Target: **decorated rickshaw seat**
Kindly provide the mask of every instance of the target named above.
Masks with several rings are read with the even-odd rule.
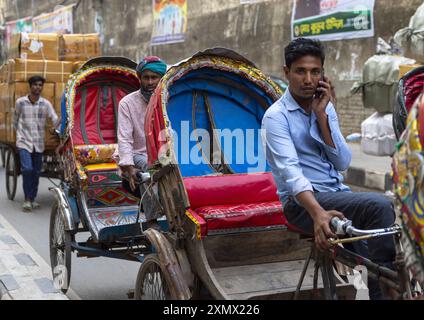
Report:
[[[202,236],[252,229],[264,229],[287,228],[288,224],[283,214],[282,204],[279,200],[275,183],[266,161],[261,139],[261,122],[266,109],[276,100],[264,93],[263,88],[235,73],[225,72],[211,68],[202,68],[191,72],[177,80],[169,89],[169,98],[166,109],[174,135],[174,149],[190,204],[187,214],[198,226]],[[209,147],[214,139],[218,146],[222,163],[216,166],[211,159],[215,156]],[[196,129],[201,129],[200,133],[185,137]],[[202,134],[209,133],[209,138],[205,140]],[[232,140],[233,145],[228,144]]]
[[[106,163],[114,163],[114,159],[112,157],[117,147],[117,144],[106,144],[102,145],[82,145],[74,147],[74,154],[77,160],[81,165],[86,166],[95,164]]]
[[[184,178],[184,184],[189,197],[190,203],[191,214],[196,217],[199,223],[204,224],[202,230],[202,236],[210,235],[223,232],[229,229],[236,229],[270,227],[283,227],[288,225],[283,213],[282,203],[278,199],[276,186],[271,173],[259,173],[255,174],[234,174],[219,176],[212,176]]]

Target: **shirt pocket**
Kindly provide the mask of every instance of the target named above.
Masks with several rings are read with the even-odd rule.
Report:
[[[310,117],[307,116],[303,114],[299,111],[298,113],[296,110],[296,114],[288,118],[288,120],[290,131],[291,136],[295,145],[304,144],[309,141],[311,137],[309,133],[310,127]]]

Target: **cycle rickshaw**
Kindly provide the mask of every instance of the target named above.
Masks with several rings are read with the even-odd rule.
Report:
[[[139,200],[122,188],[117,166],[112,157],[116,147],[116,126],[119,101],[126,95],[139,89],[139,81],[135,71],[136,63],[123,57],[98,57],[88,61],[69,80],[62,101],[61,143],[58,150],[63,176],[59,186],[50,189],[57,199],[52,209],[50,224],[50,249],[51,265],[54,279],[63,292],[67,292],[70,279],[72,251],[76,251],[79,256],[88,257],[103,256],[137,261],[143,251],[149,250],[150,246],[141,235],[141,226],[137,221]],[[90,236],[86,242],[76,242],[75,234],[89,230]]]
[[[315,250],[311,236],[302,234],[286,222],[273,178],[266,163],[261,140],[261,121],[266,109],[281,96],[280,88],[247,59],[231,50],[216,48],[201,52],[169,69],[159,84],[148,106],[145,129],[149,163],[149,172],[141,175],[140,180],[149,189],[157,185],[159,200],[167,220],[160,221],[163,230],[145,229],[138,200],[123,189],[112,154],[116,146],[116,112],[119,100],[127,93],[138,89],[139,84],[134,71],[135,63],[123,58],[99,58],[89,61],[69,82],[66,94],[67,120],[61,155],[64,166],[64,179],[59,187],[52,189],[58,199],[52,210],[50,233],[51,263],[54,276],[66,291],[70,280],[71,252],[76,251],[78,256],[93,257],[100,256],[137,261],[141,263],[135,286],[136,299],[279,299],[355,299],[356,289],[347,280],[347,272],[335,260],[354,268],[359,261],[379,277],[402,292],[397,273],[380,267],[349,252],[336,243],[329,252],[321,254]],[[334,222],[339,232],[354,235],[361,232],[342,222]],[[75,242],[75,234],[89,230],[91,235],[85,243]],[[398,227],[370,232],[369,238],[377,234],[397,234]]]

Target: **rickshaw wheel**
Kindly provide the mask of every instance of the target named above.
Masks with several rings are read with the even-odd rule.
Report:
[[[71,273],[71,259],[72,255],[71,244],[74,236],[70,232],[65,230],[65,226],[64,219],[60,212],[59,207],[56,201],[51,210],[49,235],[50,255],[50,259],[54,283],[56,288],[60,289],[65,294],[69,288]]]
[[[161,266],[161,263],[157,254],[149,254],[145,259],[142,264],[139,271],[136,282],[135,291],[135,300],[170,300],[171,298],[170,290],[165,277],[164,272]]]
[[[5,168],[6,156],[6,151],[4,147],[0,147],[0,154],[2,163],[2,167]]]
[[[13,201],[15,197],[16,193],[17,186],[18,170],[17,165],[16,156],[12,149],[7,150],[6,159],[6,188],[8,199]]]

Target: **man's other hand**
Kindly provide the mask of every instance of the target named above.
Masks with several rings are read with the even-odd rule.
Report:
[[[136,185],[137,177],[136,175],[137,171],[134,166],[130,165],[126,166],[120,166],[121,169],[123,173],[127,178],[129,182],[131,190],[133,191],[136,189]]]
[[[331,231],[330,225],[331,219],[336,216],[343,220],[345,218],[342,213],[334,210],[328,211],[323,210],[318,214],[314,217],[314,228],[315,242],[319,250],[323,251],[329,249],[329,245],[328,238],[337,238],[336,234]]]

